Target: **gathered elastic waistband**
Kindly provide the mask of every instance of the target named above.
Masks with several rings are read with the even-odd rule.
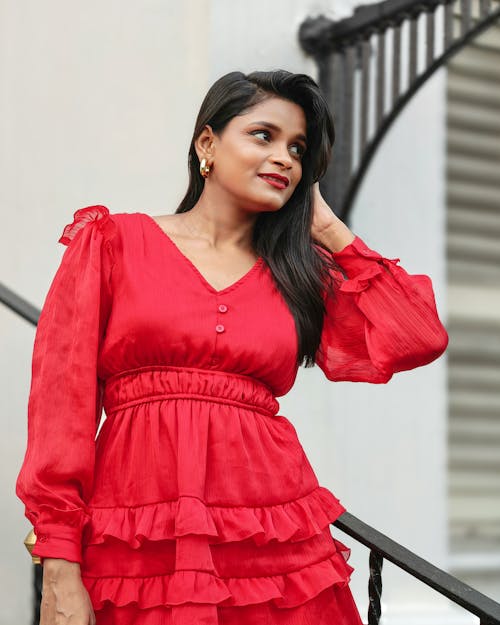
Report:
[[[104,385],[103,406],[107,416],[118,410],[140,403],[169,399],[182,398],[202,399],[208,401],[227,403],[261,412],[269,416],[275,416],[279,409],[279,403],[268,386],[253,377],[234,373],[196,368],[159,365],[124,371],[112,376],[106,380]]]

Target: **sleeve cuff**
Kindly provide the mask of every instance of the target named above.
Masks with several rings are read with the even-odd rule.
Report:
[[[342,268],[349,279],[356,277],[367,270],[374,261],[380,265],[380,261],[385,264],[388,260],[391,262],[399,262],[400,259],[386,259],[380,254],[374,250],[368,247],[364,241],[360,237],[356,235],[353,241],[338,252],[332,252],[332,255],[336,261]]]
[[[81,530],[72,527],[56,526],[58,527],[44,526],[43,529],[35,529],[36,541],[31,554],[41,558],[43,563],[43,558],[59,558],[74,562],[82,563],[81,534]]]
[[[82,563],[82,535],[84,526],[88,518],[86,511],[82,509],[66,510],[61,510],[45,506],[41,506],[33,529],[36,536],[36,540],[32,550],[32,555],[42,558],[42,565],[44,557],[60,558],[75,562]]]

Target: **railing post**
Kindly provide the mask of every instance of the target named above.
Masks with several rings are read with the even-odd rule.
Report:
[[[41,596],[43,577],[43,567],[39,564],[34,564],[33,566],[32,601],[32,610],[33,618],[32,625],[39,625],[40,617]]]
[[[369,600],[368,617],[368,625],[378,625],[381,615],[382,574],[383,556],[374,550],[370,550],[369,559],[369,569],[370,575],[368,585]]]

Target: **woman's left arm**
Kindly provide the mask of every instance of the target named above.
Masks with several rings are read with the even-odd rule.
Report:
[[[399,259],[388,259],[371,249],[338,218],[324,201],[316,186],[312,231],[312,237],[330,250],[334,259],[342,269],[347,279],[338,272],[332,272],[339,285],[334,296],[325,297],[326,312],[320,346],[315,360],[329,380],[363,381],[375,383],[386,383],[395,372],[412,369],[432,362],[444,352],[448,344],[448,334],[438,315],[431,279],[426,275],[409,275],[398,263]]]

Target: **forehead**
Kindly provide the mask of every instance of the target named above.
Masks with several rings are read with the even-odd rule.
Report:
[[[294,134],[299,133],[306,134],[306,118],[302,107],[291,101],[277,97],[270,97],[255,105],[242,115],[236,117],[232,121],[239,120],[240,125],[247,125],[253,122],[266,121],[274,124],[284,131],[289,132]]]

